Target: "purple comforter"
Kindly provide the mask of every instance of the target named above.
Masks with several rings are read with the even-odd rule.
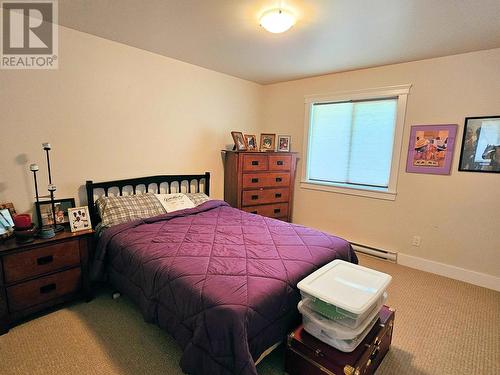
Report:
[[[92,273],[95,279],[106,274],[114,286],[138,303],[146,320],[157,324],[171,333],[183,348],[181,366],[184,372],[191,374],[256,374],[255,360],[269,347],[282,339],[298,320],[299,316],[296,308],[300,295],[296,287],[297,282],[321,266],[337,258],[357,263],[357,258],[347,241],[309,228],[251,214],[229,207],[225,202],[211,200],[195,208],[115,226],[106,230],[99,241]]]

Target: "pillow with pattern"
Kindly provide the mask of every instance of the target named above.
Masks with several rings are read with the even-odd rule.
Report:
[[[157,216],[165,213],[165,210],[153,193],[146,193],[142,194],[111,197],[102,197],[97,200],[96,204],[101,220],[102,226],[107,227],[131,221],[138,219],[142,219]]]

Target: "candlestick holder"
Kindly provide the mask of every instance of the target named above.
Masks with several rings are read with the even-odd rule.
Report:
[[[37,220],[39,228],[43,227],[42,226],[42,222],[41,213],[38,207],[40,207],[40,202],[38,188],[37,179],[37,175],[36,175],[39,170],[39,168],[37,164],[31,164],[30,166],[30,170],[33,174],[35,190],[37,206],[35,207],[37,218]]]
[[[48,170],[48,190],[50,194],[51,205],[52,213],[53,228],[54,232],[59,232],[64,230],[64,227],[56,224],[55,206],[54,199],[54,193],[56,190],[56,186],[52,183],[51,170],[49,152],[51,150],[51,146],[50,143],[43,143],[42,146],[43,148],[46,152],[47,166]]]

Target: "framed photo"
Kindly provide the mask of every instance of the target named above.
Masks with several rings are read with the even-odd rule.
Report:
[[[265,151],[263,152],[270,151],[274,151],[275,149],[275,144],[276,134],[273,134],[261,133],[260,138],[260,151]]]
[[[80,206],[82,207],[70,208],[68,209],[68,213],[71,232],[75,232],[92,229],[89,211],[87,206]]]
[[[291,136],[285,135],[278,135],[278,146],[277,151],[280,152],[289,152],[290,150],[290,146]]]
[[[500,116],[485,116],[483,117],[469,117],[465,118],[465,122],[461,150],[459,166],[459,171],[500,173]]]
[[[445,175],[450,174],[457,128],[456,124],[450,125],[416,125],[411,127],[411,130],[407,162],[406,171],[413,173],[438,174]]]
[[[54,199],[55,213],[55,223],[61,225],[69,225],[68,209],[75,207],[75,198],[68,198],[66,199]],[[41,226],[49,226],[54,224],[54,220],[52,212],[51,200],[48,201],[43,201],[39,203],[35,202],[35,206],[38,213],[39,211],[42,221]]]
[[[0,208],[0,240],[6,239],[10,237],[13,233],[14,222],[13,221],[13,216],[10,210],[6,207],[2,207],[4,208]]]
[[[232,131],[231,133],[234,143],[235,144],[234,149],[238,151],[247,151],[248,148],[244,137],[242,132],[240,132]]]
[[[249,135],[245,134],[244,136],[248,151],[258,151],[258,147],[256,135]]]

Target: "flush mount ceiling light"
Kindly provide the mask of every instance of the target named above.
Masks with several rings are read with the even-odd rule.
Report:
[[[295,23],[295,18],[293,14],[286,10],[277,8],[264,12],[260,19],[260,25],[268,31],[272,33],[281,33],[286,31],[292,27]]]

